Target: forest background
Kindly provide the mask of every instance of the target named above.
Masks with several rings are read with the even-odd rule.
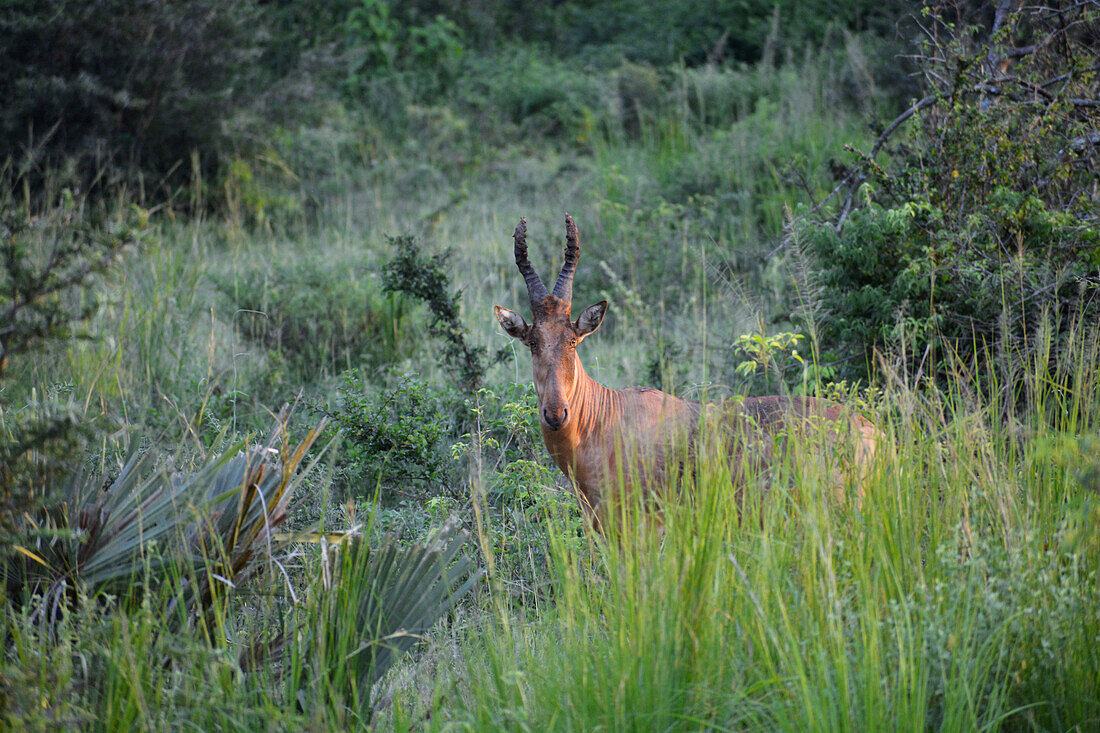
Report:
[[[1092,729],[1100,725],[1100,343],[1097,332],[1100,285],[1100,3],[763,1],[265,0],[10,0],[0,19],[0,554],[3,564],[0,712],[7,727],[496,729]],[[721,461],[704,462],[679,501],[666,505],[659,537],[626,518],[610,540],[593,534],[541,443],[527,358],[497,327],[491,306],[527,307],[509,236],[521,216],[528,217],[532,260],[545,277],[557,271],[566,211],[581,228],[578,306],[608,298],[611,314],[580,354],[590,374],[609,387],[643,384],[708,402],[748,394],[815,394],[842,400],[874,419],[887,436],[860,508],[828,501],[827,474],[798,458],[823,446],[802,445],[736,502]]]

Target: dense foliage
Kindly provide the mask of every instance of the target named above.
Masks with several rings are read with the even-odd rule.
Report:
[[[161,200],[192,174],[192,160],[208,173],[229,140],[227,122],[249,95],[257,46],[256,6],[249,0],[213,4],[204,0],[95,0],[50,0],[43,2],[30,1],[9,3],[0,24],[0,93],[6,101],[0,114],[0,149],[14,156],[19,173],[35,180],[59,175],[65,185],[115,187],[127,183],[148,187],[148,194]]]
[[[896,730],[1077,729],[1100,720],[1100,521],[1097,161],[1097,0],[1028,6],[1017,0],[940,3],[909,17],[906,2],[755,1],[283,0],[8,2],[0,26],[0,453],[0,729],[405,730]],[[575,306],[610,300],[609,317],[578,351],[588,374],[612,388],[643,384],[697,400],[799,391],[845,402],[883,428],[860,502],[839,503],[822,430],[783,435],[785,460],[731,492],[726,436],[702,434],[697,463],[665,497],[619,497],[622,512],[597,535],[545,446],[529,358],[497,326],[492,305],[527,309],[509,233],[527,215],[531,261],[541,274],[559,271],[565,211],[581,228]]]
[[[872,152],[857,163],[859,174],[849,176],[850,188],[834,220],[800,231],[820,266],[824,314],[820,334],[830,358],[850,358],[840,372],[847,377],[866,377],[877,369],[872,352],[885,351],[901,360],[907,372],[942,376],[952,355],[967,360],[986,349],[1003,361],[1015,361],[1046,320],[1054,321],[1058,339],[1078,322],[1095,322],[1100,315],[1100,231],[1097,226],[1100,150],[1096,32],[1100,9],[1088,4],[1024,11],[1003,3],[991,19],[978,10],[946,4],[922,16],[928,35],[920,47],[926,95],[897,121],[913,118],[891,161],[880,167],[873,154],[887,142],[890,129],[883,133]]]
[[[646,101],[646,80],[661,68],[775,59],[777,38],[793,39],[786,52],[804,51],[827,41],[833,28],[857,31],[889,23],[900,9],[867,2],[846,4],[842,12],[817,0],[735,3],[566,2],[553,6],[515,4],[504,0],[477,4],[375,0],[228,2],[145,0],[141,2],[52,0],[13,3],[0,21],[0,92],[7,101],[0,113],[0,150],[11,156],[20,175],[94,190],[127,188],[158,201],[168,198],[193,209],[232,196],[220,186],[252,155],[268,152],[273,125],[296,129],[305,120],[324,120],[327,100],[361,109],[380,129],[401,130],[444,99],[495,127],[498,110],[526,131],[572,140],[586,117],[601,118],[607,89],[568,72],[593,63],[610,70],[628,61],[619,89],[626,105]]]

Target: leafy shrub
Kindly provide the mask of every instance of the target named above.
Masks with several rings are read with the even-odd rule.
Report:
[[[646,64],[624,63],[614,71],[618,101],[618,115],[624,132],[633,137],[637,137],[645,124],[654,125],[661,112],[665,111],[666,86],[656,69]]]
[[[139,242],[144,224],[136,220],[105,221],[101,214],[86,213],[66,189],[59,207],[48,209],[40,215],[33,215],[22,207],[16,208],[6,196],[0,222],[0,310],[4,315],[4,327],[0,332],[0,378],[4,377],[9,357],[25,355],[51,341],[73,337],[73,327],[89,317],[99,305],[94,293],[98,277],[115,263],[124,250]]]
[[[798,231],[817,263],[824,311],[820,335],[828,358],[842,359],[841,376],[862,379],[873,369],[872,350],[885,349],[896,355],[905,344],[904,367],[911,373],[943,375],[947,357],[958,353],[968,364],[972,355],[985,349],[1003,359],[1026,351],[1025,343],[1041,318],[1052,318],[1063,335],[1074,323],[1094,321],[1100,311],[1100,233],[1095,220],[1095,174],[1098,148],[1091,142],[1100,123],[1100,110],[1091,102],[1100,90],[1095,73],[1086,70],[1093,55],[1087,32],[1075,30],[1077,22],[1096,22],[1098,11],[1078,6],[1065,11],[1034,7],[1009,14],[1007,4],[991,19],[979,16],[969,25],[955,25],[955,14],[967,8],[944,2],[927,14],[939,31],[922,51],[928,94],[890,125],[848,178],[849,191],[834,221],[800,226]],[[873,156],[910,117],[919,119],[897,151],[896,164],[881,168]]]
[[[262,12],[270,33],[265,45],[264,60],[274,65],[280,75],[292,72],[304,60],[330,47],[334,66],[327,71],[337,76],[337,84],[351,95],[380,74],[411,69],[424,73],[439,75],[442,80],[449,80],[458,69],[458,63],[465,50],[464,28],[451,16],[439,13],[437,5],[412,2],[395,3],[388,0],[277,0],[263,5]]]
[[[576,495],[572,490],[558,488],[554,483],[559,471],[543,462],[516,460],[485,476],[490,504],[483,517],[483,527],[492,559],[484,561],[491,567],[491,579],[503,581],[502,586],[513,603],[533,606],[554,592],[551,580],[551,547],[567,547],[579,554],[587,545],[586,528],[587,520]]]
[[[464,401],[460,423],[467,432],[451,448],[452,456],[457,459],[464,457],[480,461],[483,468],[495,473],[513,461],[536,461],[545,455],[537,418],[537,396],[531,383],[510,383],[498,392],[487,388],[480,388],[475,396]]]
[[[469,101],[479,128],[498,129],[509,137],[538,138],[553,138],[576,144],[588,143],[595,131],[597,122],[616,120],[616,96],[612,81],[604,76],[590,74],[533,50],[521,48],[502,53],[471,59],[469,73],[458,82],[460,97]]]
[[[396,383],[379,391],[370,389],[357,369],[344,373],[335,404],[313,406],[330,419],[327,437],[340,437],[336,466],[336,493],[354,497],[373,496],[377,487],[381,487],[382,498],[391,499],[407,494],[412,486],[422,493],[440,488],[447,476],[446,438],[453,433],[453,421],[442,409],[442,399],[427,384],[414,376],[397,374]]]
[[[986,345],[1012,351],[1038,328],[1038,319],[1057,314],[1065,325],[1095,310],[1100,262],[1100,231],[1067,212],[1051,212],[1039,198],[1001,189],[990,194],[983,207],[958,222],[927,201],[911,201],[898,208],[885,208],[874,203],[853,214],[841,235],[826,227],[816,228],[806,239],[827,269],[822,271],[830,317],[823,327],[824,340],[840,352],[860,357],[845,371],[850,377],[873,365],[872,348],[884,348],[896,354],[903,344],[911,349],[909,365],[914,369],[929,355],[938,360],[953,352],[967,357]],[[936,360],[927,367],[939,369]]]
[[[246,224],[264,229],[270,234],[273,221],[284,221],[302,213],[301,201],[287,193],[278,191],[276,186],[272,185],[272,171],[277,175],[278,183],[287,183],[295,177],[275,152],[269,150],[251,162],[239,156],[234,156],[226,165],[221,184],[222,194],[230,221],[240,230]]]
[[[186,579],[165,576],[151,594],[153,598],[120,614],[116,606],[79,595],[73,609],[44,624],[29,608],[8,610],[4,618],[5,653],[0,662],[0,725],[7,730],[96,729],[164,729],[184,725],[204,730],[233,730],[269,727],[280,731],[307,727],[294,710],[280,710],[277,722],[273,720],[270,699],[245,675],[229,640],[215,640],[214,644],[191,629],[178,629],[178,606],[173,610],[171,600],[186,592]]]
[[[800,334],[789,332],[781,332],[770,336],[759,333],[742,334],[733,340],[733,358],[737,362],[734,373],[749,382],[760,373],[763,377],[763,394],[774,394],[790,382],[799,381],[806,367],[805,361],[797,349],[804,337]],[[773,375],[775,380],[773,387]]]
[[[226,606],[218,634],[198,625],[181,624],[182,599],[193,598],[192,577],[138,569],[143,601],[128,606],[76,589],[70,610],[43,619],[41,599],[31,597],[22,608],[4,602],[0,622],[6,641],[0,665],[0,724],[13,729],[48,729],[63,726],[158,729],[186,723],[202,730],[333,728],[355,717],[365,722],[373,712],[372,686],[478,583],[481,573],[462,553],[468,542],[467,534],[451,524],[420,543],[402,543],[395,537],[347,536],[335,547],[322,540],[317,573],[310,573],[305,597],[273,592],[280,612],[264,617],[266,594],[250,595],[245,604]],[[285,547],[284,533],[255,532],[252,523],[233,524],[235,510],[222,517],[256,548],[256,561],[273,571],[269,590],[285,590],[286,567],[262,547],[268,540]],[[147,541],[128,547],[154,561],[177,549]],[[281,480],[279,467],[269,464],[261,479],[265,490]],[[220,588],[231,589],[241,580],[217,575],[224,568],[211,566]],[[251,517],[261,513],[255,505],[244,512]],[[125,514],[109,519],[117,528]],[[133,587],[120,586],[132,598]],[[120,540],[113,549],[127,549]]]

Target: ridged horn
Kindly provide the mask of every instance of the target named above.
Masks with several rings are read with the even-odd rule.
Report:
[[[541,279],[528,260],[528,253],[526,241],[526,217],[522,217],[513,235],[514,243],[514,251],[516,264],[526,283],[532,308],[537,309],[548,294],[546,288]]]
[[[566,214],[566,239],[565,260],[554,289],[553,294],[564,301],[571,302],[572,294],[572,283],[579,255],[578,231],[573,218]]]

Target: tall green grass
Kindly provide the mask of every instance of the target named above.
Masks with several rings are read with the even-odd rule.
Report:
[[[1082,336],[1071,379],[1058,379],[1038,357],[1019,378],[1029,386],[1028,402],[1005,408],[1001,395],[1026,385],[991,383],[985,395],[960,377],[943,397],[897,386],[886,392],[876,417],[886,435],[860,509],[833,502],[829,474],[804,457],[822,452],[821,444],[798,442],[766,494],[751,489],[739,511],[720,459],[704,463],[688,500],[665,507],[663,534],[629,525],[600,544],[596,561],[563,542],[553,550],[554,603],[532,618],[504,616],[466,640],[467,665],[454,680],[457,703],[439,722],[468,729],[615,730],[777,729],[782,730],[991,730],[1008,728],[1091,728],[1100,720],[1100,660],[1095,639],[1100,632],[1100,562],[1095,529],[1071,532],[1079,512],[1097,500],[1072,477],[1077,467],[1053,461],[1048,441],[1056,436],[1069,440],[1100,417],[1096,336]]]

